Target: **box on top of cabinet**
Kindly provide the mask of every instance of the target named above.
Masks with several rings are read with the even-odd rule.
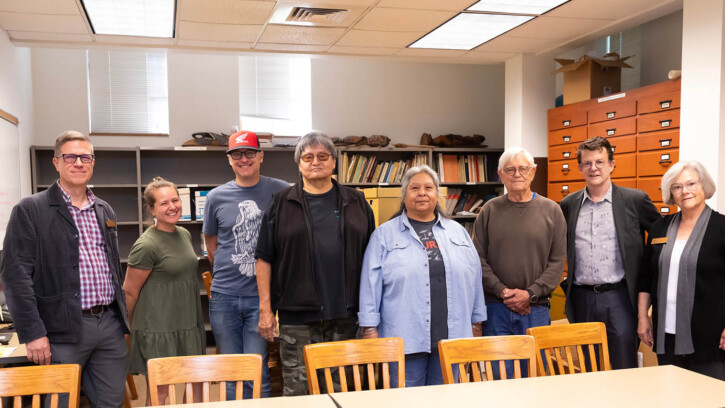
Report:
[[[555,73],[563,73],[563,84],[564,104],[569,104],[579,102],[598,97],[620,92],[621,86],[621,68],[633,68],[625,62],[629,57],[622,58],[616,53],[610,53],[600,58],[585,55],[576,60],[564,59],[555,59],[555,61],[562,65]]]

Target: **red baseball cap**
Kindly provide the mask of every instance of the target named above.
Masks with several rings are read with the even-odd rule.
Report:
[[[235,133],[234,133],[229,137],[228,148],[227,153],[239,149],[244,149],[261,150],[258,139],[256,133],[249,131],[240,131]]]

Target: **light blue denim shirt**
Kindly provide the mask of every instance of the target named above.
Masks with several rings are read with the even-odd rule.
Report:
[[[427,251],[404,213],[378,227],[371,236],[363,261],[360,294],[359,325],[363,327],[378,327],[379,337],[402,337],[405,343],[405,353],[431,352],[430,319],[430,280]],[[469,236],[463,227],[455,221],[439,217],[432,230],[444,260],[447,295],[448,315],[448,338],[472,337],[471,323],[486,321],[486,312],[482,284],[481,266],[478,255]]]

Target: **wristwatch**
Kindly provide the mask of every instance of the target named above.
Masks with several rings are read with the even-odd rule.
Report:
[[[535,304],[538,300],[538,296],[534,294],[534,292],[530,289],[526,289],[530,296],[530,302],[531,304]]]

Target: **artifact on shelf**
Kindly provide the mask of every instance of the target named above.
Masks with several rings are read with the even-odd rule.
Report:
[[[223,133],[205,132],[197,132],[192,134],[192,138],[185,142],[184,142],[182,146],[226,146],[228,142],[229,135]]]
[[[485,136],[475,134],[472,136],[467,136],[452,134],[441,135],[433,139],[429,133],[422,133],[420,145],[427,145],[439,147],[487,147],[481,145],[485,140]]]
[[[363,136],[348,136],[344,138],[335,137],[331,138],[336,146],[361,146],[380,147],[384,147],[388,146],[390,142],[390,138],[384,135],[373,135],[369,137]]]

